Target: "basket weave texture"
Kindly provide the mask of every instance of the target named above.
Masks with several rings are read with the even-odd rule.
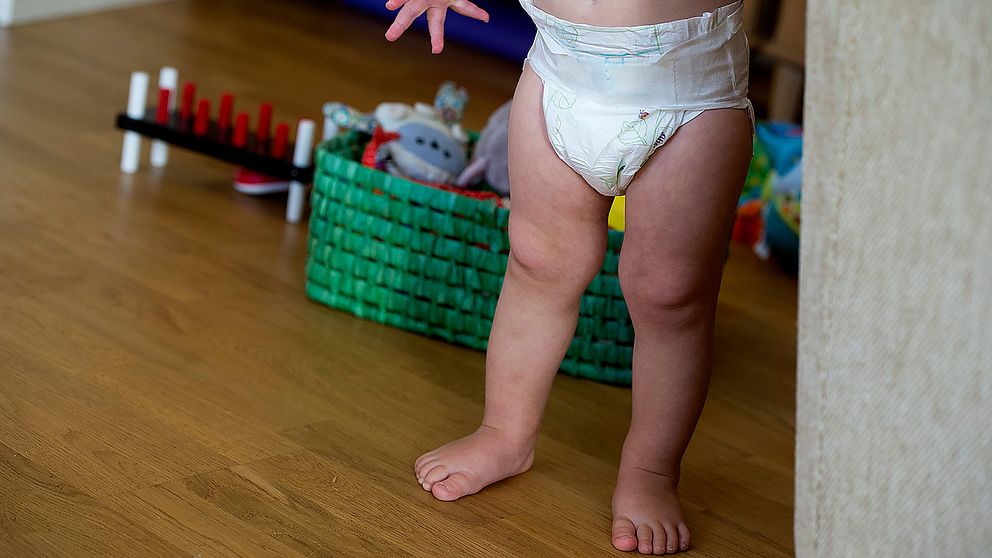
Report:
[[[490,201],[482,201],[426,186],[357,163],[368,136],[351,131],[320,144],[317,151],[308,248],[306,292],[311,299],[360,317],[485,351],[510,248],[507,233],[509,211]],[[623,233],[611,230],[603,267],[582,297],[576,334],[559,369],[565,373],[604,382],[630,385],[633,329],[616,272]]]

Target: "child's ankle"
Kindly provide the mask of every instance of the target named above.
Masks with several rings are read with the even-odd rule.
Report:
[[[520,450],[532,450],[536,444],[537,432],[527,427],[514,424],[507,424],[491,421],[484,421],[476,432],[484,432],[490,434],[496,434],[506,443]]]
[[[628,437],[623,447],[620,465],[620,469],[636,469],[648,472],[671,479],[676,485],[679,481],[681,470],[681,461],[680,457],[673,458],[657,448],[655,443],[639,444]]]

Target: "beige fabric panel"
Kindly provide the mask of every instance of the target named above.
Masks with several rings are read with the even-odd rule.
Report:
[[[992,0],[809,0],[808,23],[805,174],[800,288],[796,526],[798,557],[992,557]]]

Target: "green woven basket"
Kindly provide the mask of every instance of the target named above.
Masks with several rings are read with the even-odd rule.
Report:
[[[368,136],[348,132],[321,144],[317,150],[307,264],[307,294],[314,300],[354,315],[481,350],[486,348],[509,251],[507,228],[509,211],[488,202],[429,187],[360,165],[358,161]],[[619,285],[617,269],[623,233],[611,230],[604,266],[582,297],[577,332],[560,367],[564,373],[610,383],[630,385],[633,329]]]

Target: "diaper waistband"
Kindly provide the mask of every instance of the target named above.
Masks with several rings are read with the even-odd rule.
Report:
[[[573,22],[559,18],[538,8],[532,0],[519,0],[521,5],[535,23],[539,33],[547,40],[555,41],[562,47],[578,53],[603,56],[659,55],[672,48],[687,41],[714,31],[730,20],[732,33],[741,28],[743,19],[742,0],[723,6],[712,12],[706,12],[699,16],[662,23],[623,27],[600,26]]]
[[[633,106],[673,110],[704,110],[716,108],[744,108],[750,105],[747,99],[749,57],[747,41],[742,29],[743,17],[741,0],[697,17],[665,23],[628,27],[605,27],[567,22],[536,8],[531,0],[519,0],[535,22],[538,32],[527,59],[531,66],[542,79],[570,92],[601,104]]]

